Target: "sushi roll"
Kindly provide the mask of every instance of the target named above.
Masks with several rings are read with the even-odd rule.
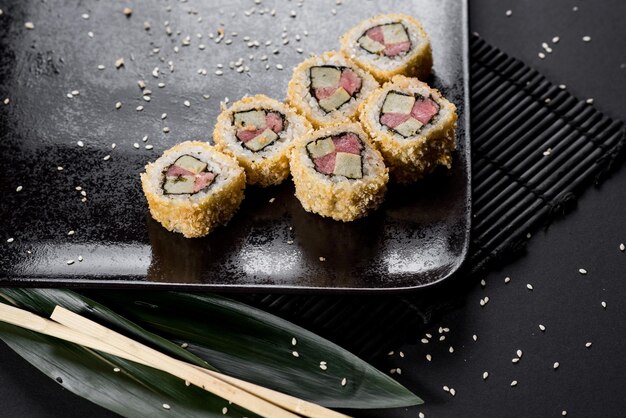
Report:
[[[293,74],[288,86],[288,102],[308,119],[317,128],[327,125],[340,123],[355,119],[358,106],[378,85],[375,79],[368,73],[364,71],[337,52],[331,51],[318,56],[314,56],[304,61],[294,69]]]
[[[301,137],[311,129],[310,123],[302,116],[286,105],[263,95],[259,95],[252,97],[246,97],[236,102],[229,108],[224,110],[219,116],[213,134],[217,149],[234,157],[245,170],[248,184],[256,184],[262,187],[279,184],[289,176],[289,151],[293,144],[295,138]]]
[[[392,80],[375,91],[361,107],[361,122],[380,150],[393,177],[398,183],[410,183],[419,179],[441,165],[450,168],[452,159],[451,153],[456,147],[455,137],[457,116],[455,105],[448,101],[436,90],[415,78],[409,78],[402,76],[395,76]]]
[[[396,75],[413,76],[425,81],[431,73],[433,60],[429,37],[419,22],[411,16],[400,14],[388,14],[376,16],[361,22],[341,37],[341,52],[363,69],[370,72],[381,84]]]
[[[372,145],[369,138],[358,123],[344,123],[315,131],[299,140],[291,152],[290,165],[295,188],[295,194],[305,210],[346,222],[365,216],[369,211],[378,207],[383,201],[389,176],[381,155]]]
[[[223,154],[207,143],[196,141],[189,141],[177,145],[167,150],[153,163],[149,163],[141,175],[142,189],[147,199],[151,215],[168,230],[181,233],[187,238],[204,236],[218,226],[227,223],[235,213],[244,197],[245,179],[245,172],[231,157]]]

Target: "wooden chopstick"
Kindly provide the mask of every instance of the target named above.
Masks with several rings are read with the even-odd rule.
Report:
[[[132,340],[130,347],[141,355],[132,354],[108,344],[101,340],[77,331],[66,326],[38,316],[22,309],[0,303],[0,320],[27,329],[74,343],[122,358],[152,367],[154,363],[145,359],[145,352],[154,351],[158,354],[151,359],[157,359],[158,368],[195,385],[264,417],[275,417],[294,418],[298,416],[282,408],[230,384],[197,370],[192,366],[169,357]]]
[[[69,328],[83,333],[99,340],[104,341],[135,357],[140,358],[150,366],[169,372],[163,365],[164,360],[168,366],[184,371],[185,376],[180,377],[192,383],[190,371],[199,372],[211,378],[233,386],[289,411],[309,417],[320,418],[344,418],[348,416],[310,402],[232,377],[175,359],[141,344],[127,337],[57,305],[50,318]]]

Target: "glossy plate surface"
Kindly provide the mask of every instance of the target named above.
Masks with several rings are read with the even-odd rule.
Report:
[[[0,104],[0,280],[2,285],[154,287],[260,290],[398,290],[425,286],[444,279],[457,270],[466,256],[470,226],[470,174],[468,121],[467,26],[466,3],[458,0],[426,0],[381,2],[349,0],[304,2],[300,8],[297,1],[169,2],[135,2],[131,18],[124,15],[120,3],[50,0],[46,2],[14,1],[4,7],[0,31],[0,94],[9,104]],[[263,189],[248,187],[244,203],[231,222],[203,239],[187,239],[169,232],[150,218],[138,175],[168,147],[186,140],[211,140],[213,125],[225,96],[232,100],[259,93],[284,99],[292,68],[311,53],[338,48],[338,37],[361,20],[390,11],[410,14],[421,20],[432,39],[435,77],[428,81],[459,107],[458,146],[451,171],[440,171],[411,187],[391,186],[383,206],[367,218],[345,224],[304,212],[295,197],[291,179],[280,186]],[[146,102],[137,81],[142,79],[152,93]],[[240,60],[249,72],[229,68]],[[115,62],[122,57],[125,65],[116,70]],[[23,23],[32,21],[34,29],[26,29]],[[218,44],[216,40],[223,29],[224,37]]]

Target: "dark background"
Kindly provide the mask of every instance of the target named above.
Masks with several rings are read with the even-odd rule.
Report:
[[[486,286],[475,283],[461,306],[437,319],[432,326],[415,332],[418,341],[426,332],[434,335],[429,344],[408,344],[376,364],[384,370],[401,368],[400,381],[425,399],[425,406],[402,410],[364,413],[365,416],[414,417],[421,411],[428,417],[453,417],[482,416],[491,417],[560,416],[565,409],[568,417],[623,416],[626,405],[623,389],[626,372],[626,308],[626,252],[620,252],[618,245],[626,240],[626,169],[622,168],[598,188],[589,189],[579,200],[575,210],[532,238],[523,257],[512,261],[504,269],[484,275]],[[556,84],[565,84],[570,92],[582,99],[593,98],[595,106],[613,118],[626,120],[626,31],[621,24],[626,14],[626,2],[619,0],[592,1],[588,0],[471,0],[470,5],[470,28],[489,42],[539,70]],[[0,396],[5,416],[68,417],[107,416],[111,414],[69,393],[33,368],[5,346],[0,345]],[[550,44],[554,51],[542,60],[538,57],[542,41]],[[511,362],[520,348],[524,355],[516,365]],[[444,384],[456,390],[454,398],[442,389]],[[490,301],[482,308],[478,302],[487,295]],[[551,38],[560,36],[560,43],[552,45]],[[586,268],[588,275],[579,275],[578,268]],[[591,43],[581,41],[584,35],[591,36]],[[449,332],[439,333],[439,327],[450,328]],[[431,363],[425,360],[426,353],[433,355]],[[538,324],[546,325],[546,332],[539,331]],[[532,283],[534,291],[527,290],[526,283]],[[489,377],[483,382],[483,371],[489,372]],[[512,379],[519,382],[516,387],[509,386]],[[557,361],[561,364],[556,371],[552,364]],[[440,335],[445,335],[445,341],[438,341]],[[511,283],[503,283],[508,275]]]

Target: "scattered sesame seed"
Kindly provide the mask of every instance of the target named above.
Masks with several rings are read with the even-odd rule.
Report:
[[[624,243],[620,243],[619,248],[620,251],[624,252],[626,249],[626,245]]]
[[[543,153],[544,156],[548,156],[551,155],[552,150],[551,148],[547,148]]]
[[[522,350],[519,350],[519,348],[516,352],[517,356],[521,358],[523,354]]]
[[[505,14],[508,18],[509,17],[512,15],[512,10],[508,9],[510,10],[506,10]]]
[[[425,414],[423,412],[419,412],[418,417],[421,418],[425,418]]]
[[[299,357],[299,353],[297,351],[293,351],[292,354],[294,357]]]
[[[575,12],[578,11],[578,6],[573,6],[572,10]]]
[[[148,139],[148,135],[146,135],[142,137],[142,142],[146,142]]]
[[[319,261],[323,262],[326,261],[326,258],[321,256],[319,257]]]
[[[559,362],[555,362],[553,365],[553,369],[555,369],[555,370],[559,368],[560,365]]]
[[[325,361],[321,361],[319,367],[323,370],[327,370],[327,365]]]
[[[181,344],[181,348],[186,349],[188,347],[188,343],[185,342]]]
[[[6,241],[7,243],[11,243],[14,242],[14,238],[10,237],[12,238],[8,238]]]
[[[163,88],[165,87],[165,83],[161,82],[159,84],[158,82],[158,86],[159,88]]]
[[[145,149],[150,150],[154,149],[153,148],[153,145],[149,144],[145,146]]]
[[[139,149],[139,144],[138,143],[134,143],[133,146],[134,148]]]
[[[556,44],[557,43],[560,41],[560,37],[556,36],[552,38],[552,43]]]
[[[565,90],[567,86],[564,84],[560,84],[558,87],[563,90]]]
[[[454,388],[450,388],[450,393],[453,397],[454,396],[456,395],[456,392]]]
[[[592,98],[588,98],[587,100],[586,98],[586,103],[588,104],[592,104],[594,103],[594,99]]]
[[[78,261],[81,262],[85,259],[81,256],[83,255],[79,255],[78,257]]]
[[[488,378],[489,374],[486,370],[485,372],[483,372],[482,376],[484,381],[485,380]]]
[[[279,64],[276,64],[276,69],[281,70],[285,69],[284,68],[283,65]]]
[[[133,11],[131,8],[127,7],[126,6],[123,10],[123,14],[127,17],[130,17],[132,15]]]
[[[141,105],[140,105],[136,107],[136,111],[143,111],[144,107]]]
[[[589,36],[583,36],[582,38],[583,42],[589,42],[591,41],[591,37]]]
[[[88,20],[90,16],[88,15],[90,14],[84,13],[80,16],[84,19],[87,20]]]
[[[444,391],[449,392],[450,390],[448,386],[446,385],[444,385],[443,388]]]
[[[531,284],[527,284],[526,286],[528,290],[532,291],[533,290],[533,286]]]
[[[486,285],[486,282],[483,278],[480,282],[482,288],[483,286],[483,289]]]
[[[222,414],[225,415],[228,413],[228,409],[227,407],[223,407],[222,410]]]
[[[507,284],[511,281],[511,278],[509,277],[505,277],[504,281],[506,285]]]
[[[67,265],[71,265],[75,263],[75,261],[73,260],[67,260]]]
[[[442,335],[439,337],[439,341],[444,341],[446,337],[444,336],[446,335]]]
[[[405,357],[405,354],[401,351],[400,350],[399,355],[402,359],[403,358]]]
[[[601,304],[604,309],[606,309],[607,305],[608,304],[604,301],[602,301]]]
[[[563,415],[561,416],[566,416],[567,415],[567,411],[565,410],[563,410],[561,414]]]
[[[103,160],[107,161],[108,160],[111,158],[110,155],[105,155],[107,156],[103,157]]]
[[[116,145],[115,143],[112,143],[111,146],[112,149],[115,149]]]
[[[71,99],[71,98],[75,97],[70,93],[68,93],[67,92],[66,97]]]
[[[70,236],[75,234],[75,231],[73,230],[71,230],[66,234]]]
[[[24,25],[25,28],[29,30],[33,30],[34,28],[34,26],[33,22],[25,22]]]
[[[161,116],[161,120],[163,120],[167,118],[167,113],[163,113]]]
[[[116,110],[117,109],[120,109],[122,107],[122,103],[121,102],[117,102],[115,105]]]
[[[538,56],[540,59],[545,59],[546,55],[542,52],[540,52],[539,51]]]
[[[424,345],[425,344],[429,343],[429,340],[425,338],[422,338],[421,341]]]
[[[430,362],[432,361],[432,356],[430,354],[426,354],[426,360]]]
[[[513,380],[510,385],[512,387],[513,387],[517,386],[518,382],[517,380]]]
[[[116,69],[118,69],[125,65],[124,58],[120,58],[115,61],[115,65]]]
[[[587,270],[583,268],[581,268],[577,271],[582,275],[586,275],[587,274]]]
[[[295,337],[293,337],[291,342],[294,347],[297,343],[297,341]]]
[[[152,98],[148,95],[144,95],[143,98],[144,101],[149,102],[151,99]]]
[[[186,100],[183,102],[184,106],[189,107],[190,107],[191,104],[190,103],[188,100]]]
[[[472,339],[475,341],[477,341],[478,338],[476,334],[474,334],[473,336],[472,334]]]
[[[586,342],[585,346],[586,348],[590,348],[592,346],[592,342]]]
[[[19,192],[23,190],[23,186],[19,185],[16,189],[16,192]]]
[[[168,410],[171,408],[169,404],[165,403],[161,406],[165,409]]]
[[[545,325],[539,324],[539,328],[543,333],[546,329],[546,327],[544,326]]]
[[[120,372],[120,368],[116,367],[112,370],[117,373]]]
[[[512,362],[513,364],[517,364],[520,360],[520,358],[516,358],[518,357],[514,358],[513,357]]]
[[[7,105],[10,103],[10,99],[9,98],[5,98],[3,101],[4,104]]]
[[[215,74],[219,76],[223,75],[223,71],[221,70],[217,70],[216,69]]]
[[[58,166],[57,169],[58,171],[62,171],[63,169],[63,167],[62,166]]]
[[[91,38],[95,37],[94,36],[93,32],[89,31],[88,34],[89,37]]]
[[[344,387],[345,387],[347,383],[347,379],[344,377],[341,382],[341,386]]]
[[[273,197],[269,199],[269,203],[273,203],[275,200],[275,198]]]

